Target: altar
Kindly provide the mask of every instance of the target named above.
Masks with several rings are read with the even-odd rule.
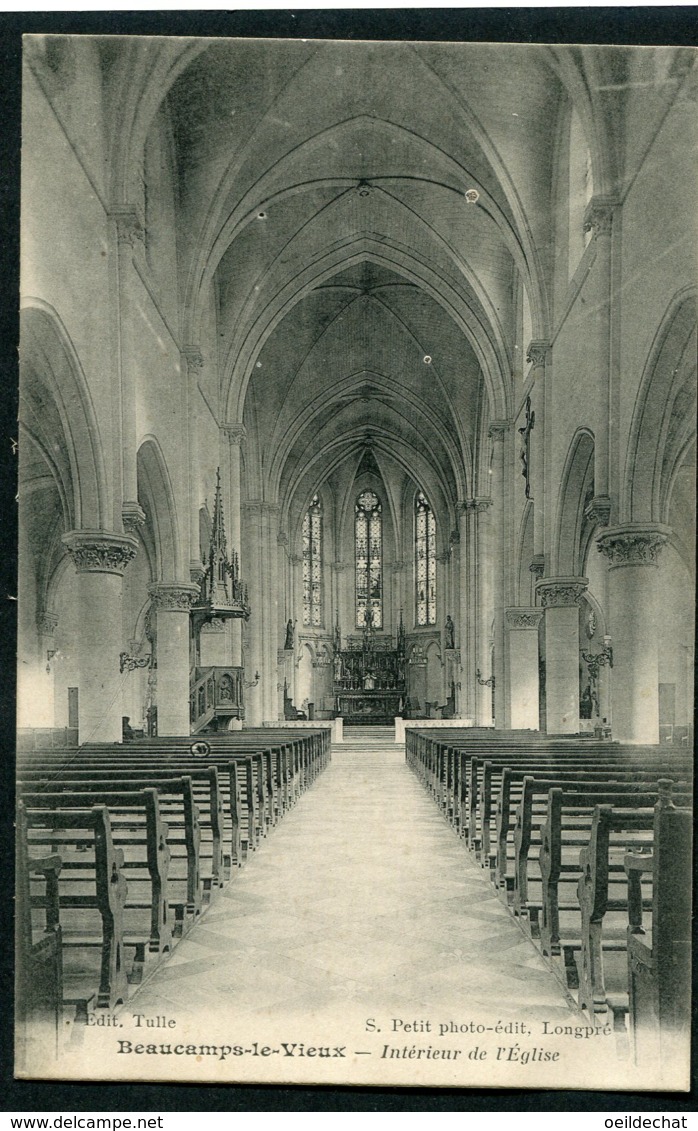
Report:
[[[406,690],[405,673],[405,642],[404,629],[401,622],[395,647],[392,638],[378,636],[370,624],[364,630],[360,638],[348,641],[348,646],[342,649],[339,628],[336,629],[333,662],[334,715],[343,717],[345,725],[392,725],[396,715],[403,714]]]

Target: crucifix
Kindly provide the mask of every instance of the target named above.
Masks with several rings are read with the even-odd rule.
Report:
[[[529,476],[530,460],[530,434],[533,429],[535,422],[535,413],[531,409],[531,401],[530,396],[527,396],[525,409],[526,409],[525,426],[517,430],[522,437],[522,444],[520,452],[520,457],[522,465],[522,474],[525,479],[525,495],[526,499],[530,499],[530,480]]]

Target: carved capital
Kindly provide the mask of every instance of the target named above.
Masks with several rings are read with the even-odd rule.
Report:
[[[226,435],[231,446],[240,446],[246,440],[247,436],[246,427],[241,423],[237,422],[235,423],[225,423],[221,425],[221,429]]]
[[[198,587],[205,574],[205,569],[202,563],[196,560],[191,560],[189,566],[189,571],[190,581]]]
[[[526,359],[527,363],[534,368],[539,368],[544,367],[549,349],[549,342],[546,340],[532,340],[529,344],[526,353]]]
[[[528,570],[537,578],[542,578],[544,574],[545,564],[544,555],[540,554],[541,555],[534,555]]]
[[[591,231],[593,239],[603,236],[610,236],[612,232],[612,227],[614,207],[614,202],[607,198],[594,196],[589,202],[586,208],[584,218],[584,231]]]
[[[451,547],[460,546],[460,533],[456,528],[450,532],[449,538],[449,542]]]
[[[405,568],[406,563],[401,560],[397,560],[392,562],[391,568],[394,573],[398,573],[402,572]]]
[[[492,506],[493,500],[489,497],[474,497],[466,500],[461,504],[463,509],[462,513],[466,513],[470,512],[479,513],[484,512]]]
[[[190,344],[182,347],[181,356],[186,367],[189,376],[195,378],[200,370],[203,368],[204,360],[203,355],[200,349],[197,345]]]
[[[436,560],[441,564],[447,563],[450,559],[451,555],[450,550],[447,550],[436,555]]]
[[[299,565],[303,563],[303,559],[302,555],[299,555],[291,555],[290,558],[291,563],[295,566]]]
[[[608,526],[611,510],[611,499],[607,496],[595,496],[591,500],[584,512],[587,519],[595,525],[602,526]]]
[[[670,528],[659,524],[649,525],[630,523],[620,527],[608,528],[597,540],[597,548],[608,558],[610,569],[628,566],[657,566],[658,556],[671,534]]]
[[[162,582],[147,586],[152,605],[159,611],[166,611],[189,612],[193,603],[200,594],[199,588],[192,584],[173,582]]]
[[[41,610],[37,616],[37,627],[40,635],[45,636],[53,636],[58,624],[58,614],[47,610]]]
[[[553,577],[538,581],[535,588],[544,609],[568,607],[578,605],[583,594],[588,585],[588,579],[580,577]]]
[[[342,572],[348,568],[346,563],[342,561],[338,560],[333,562],[331,567],[334,572],[338,574]]]
[[[122,520],[125,531],[131,535],[135,534],[139,528],[146,523],[146,513],[137,501],[124,501],[122,504]]]
[[[503,441],[505,435],[510,429],[510,422],[506,420],[496,420],[490,422],[488,429],[488,436],[495,442],[499,442]]]
[[[134,249],[139,242],[143,244],[145,237],[145,230],[138,209],[134,206],[125,204],[113,207],[110,212],[110,217],[115,224],[118,245]]]
[[[134,536],[103,532],[71,531],[63,536],[62,541],[71,554],[77,573],[94,572],[115,574],[122,576],[127,566],[136,555],[138,544]]]
[[[507,626],[510,630],[525,629],[537,629],[543,617],[543,610],[538,607],[515,607],[505,609],[505,618]]]
[[[281,546],[288,546],[289,541],[287,533],[284,531],[279,531],[277,534],[277,544]]]

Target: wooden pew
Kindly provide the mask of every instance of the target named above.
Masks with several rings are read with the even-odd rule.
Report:
[[[691,903],[693,814],[690,809],[677,807],[665,791],[655,806],[652,853],[648,855],[627,854],[624,862],[629,884],[628,968],[629,1004],[633,1053],[638,1064],[653,1063],[668,1067],[679,1043],[680,1048],[690,1032],[691,1012]],[[642,878],[650,878],[652,887],[652,910],[650,923],[646,925],[643,917]]]
[[[566,781],[574,782],[578,776],[581,781],[597,780],[632,781],[655,783],[667,773],[666,759],[646,757],[642,768],[629,768],[624,758],[607,760],[597,757],[577,763],[571,760],[547,762],[543,759],[536,759],[533,765],[526,759],[507,759],[507,765],[502,765],[498,791],[495,800],[495,847],[488,855],[496,886],[504,892],[513,888],[514,878],[508,867],[514,865],[514,830],[516,823],[516,813],[521,800],[525,777],[548,779],[555,776],[562,784]],[[538,798],[538,813],[537,828],[541,826],[547,800],[546,795]],[[691,773],[684,767],[677,767],[677,775],[684,777]],[[536,806],[535,796],[530,803]]]
[[[123,852],[113,845],[109,813],[105,806],[94,806],[90,809],[54,810],[49,814],[45,808],[33,812],[20,800],[18,804],[18,827],[25,831],[30,846],[32,831],[35,827],[41,834],[50,829],[53,848],[59,847],[62,864],[58,877],[58,906],[62,940],[64,1001],[76,1004],[84,1016],[87,1012],[88,1003],[95,999],[98,1006],[110,1009],[126,1001],[128,995],[123,946],[123,909],[127,885],[122,874]],[[47,908],[47,895],[30,891],[29,908]]]
[[[617,812],[624,808],[636,810],[653,810],[659,795],[659,783],[652,789],[649,783],[589,783],[580,789],[553,787],[548,793],[547,816],[541,830],[540,879],[542,885],[540,934],[543,953],[551,956],[560,954],[560,911],[569,911],[566,944],[568,955],[581,946],[581,922],[578,895],[578,882],[580,875],[579,849],[588,845],[594,811],[598,805],[612,806]],[[672,783],[676,796],[690,800],[690,790],[686,783]],[[570,895],[564,903],[560,896],[560,885],[565,885]],[[640,840],[630,841],[640,848],[644,839],[639,832]],[[522,907],[526,900],[519,894]]]
[[[53,1048],[57,1051],[63,1016],[62,934],[60,921],[58,880],[62,864],[60,855],[52,854],[30,859],[28,852],[26,811],[23,805],[17,811],[16,844],[15,933],[15,1014],[16,1046],[18,1067],[23,1066],[29,1027],[37,1024],[49,1026],[53,1034]],[[39,887],[43,906],[42,923],[33,923],[31,903],[31,886]]]
[[[24,807],[34,815],[34,831],[29,840],[32,845],[52,845],[53,837],[51,827],[56,810],[82,810],[99,804],[109,810],[113,845],[124,857],[122,873],[127,885],[123,908],[123,940],[125,949],[132,948],[134,952],[131,981],[140,981],[147,954],[159,956],[172,948],[173,925],[168,898],[168,880],[170,853],[167,841],[168,827],[161,817],[159,792],[152,787],[130,792],[121,792],[84,782],[68,784],[59,792],[30,792],[20,787]],[[40,837],[35,824],[41,811],[47,814],[45,833]],[[74,861],[73,866],[77,882],[78,862]]]

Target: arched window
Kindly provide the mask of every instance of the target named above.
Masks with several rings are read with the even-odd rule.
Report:
[[[433,512],[423,492],[418,492],[415,502],[415,573],[416,595],[416,622],[418,626],[436,624],[436,527]]]
[[[361,628],[366,624],[366,609],[371,608],[373,628],[382,628],[382,507],[378,496],[370,490],[365,490],[358,496],[355,506],[355,552],[356,574],[356,627]]]
[[[321,627],[323,622],[322,557],[322,507],[319,497],[314,495],[303,521],[302,532],[303,558],[303,626]]]

